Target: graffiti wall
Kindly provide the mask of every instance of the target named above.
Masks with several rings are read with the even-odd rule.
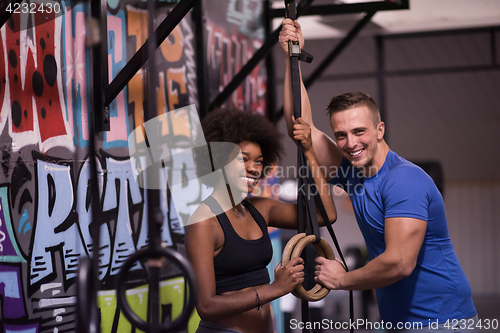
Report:
[[[0,31],[0,106],[0,144],[2,148],[2,171],[0,175],[0,329],[4,332],[76,332],[76,283],[78,259],[93,253],[89,227],[91,221],[88,149],[91,80],[88,53],[85,47],[85,9],[82,5],[66,6],[62,3],[63,15],[54,15],[48,19],[46,14],[15,13]],[[126,257],[147,244],[147,210],[145,194],[135,181],[128,152],[127,137],[131,130],[143,123],[144,87],[144,72],[140,71],[110,106],[111,116],[111,131],[103,133],[98,141],[97,165],[100,172],[100,196],[105,224],[101,225],[101,237],[99,278],[102,284],[99,296],[103,332],[131,332],[132,328],[116,308],[114,279]],[[156,56],[159,66],[158,113],[192,103],[196,98],[192,24],[188,16],[173,32],[173,38],[163,44]],[[112,80],[147,37],[144,27],[147,19],[145,11],[118,2],[108,13],[108,48],[109,76]],[[174,269],[161,286],[163,316],[171,317],[179,314],[183,303],[183,280]],[[165,218],[161,236],[168,246],[183,252],[183,230],[179,224],[176,211],[163,193],[162,208]],[[133,309],[139,314],[147,313],[147,286],[132,288],[127,297]],[[166,9],[158,13],[158,20],[167,15]],[[138,264],[133,269],[140,272],[143,268]]]
[[[206,60],[209,78],[209,92],[210,100],[214,100],[217,95],[230,83],[232,79],[262,45],[265,39],[262,19],[263,15],[263,2],[259,0],[217,0],[221,7],[213,5],[213,0],[204,0],[203,5],[205,24],[205,34]],[[251,110],[266,115],[266,82],[267,76],[264,62],[260,62],[237,89],[226,103],[226,106],[233,106],[243,109]]]
[[[128,134],[144,123],[146,73],[141,68],[110,106],[111,130],[100,134],[97,139],[97,162],[100,204],[104,213],[99,250],[94,249],[88,226],[92,222],[90,205],[89,128],[91,109],[91,70],[88,51],[85,46],[85,16],[88,11],[80,2],[52,1],[61,5],[61,13],[14,13],[0,31],[0,136],[1,158],[0,183],[0,332],[76,332],[76,287],[78,260],[97,251],[100,258],[98,277],[101,283],[98,300],[100,308],[102,332],[136,332],[117,308],[114,286],[116,276],[123,263],[132,253],[148,244],[147,226],[148,212],[146,192],[135,181],[133,169],[145,161],[130,158],[127,144]],[[206,32],[207,61],[216,93],[224,86],[260,46],[263,39],[255,25],[255,17],[261,10],[259,1],[218,1],[216,6],[208,6]],[[189,13],[159,48],[155,56],[158,72],[157,113],[161,114],[191,104],[197,104],[195,38]],[[108,0],[108,73],[110,82],[147,39],[147,15],[143,1]],[[162,239],[167,245],[184,254],[184,230],[179,221],[179,216],[189,216],[192,207],[175,207],[164,189],[161,193],[162,212],[164,216]],[[260,65],[233,96],[230,104],[264,113],[265,73]],[[162,317],[175,318],[181,311],[184,298],[184,281],[178,270],[172,268],[160,285]],[[163,125],[162,135],[176,136],[176,145],[168,147],[174,152],[191,142],[189,117],[178,116]],[[147,312],[147,285],[135,285],[126,294],[131,306],[144,319]],[[156,13],[158,21],[166,17],[176,1],[163,1]],[[165,165],[164,173],[184,172],[181,166]],[[138,262],[132,269],[139,277],[144,270]],[[200,183],[198,187],[187,189],[195,195],[203,190]],[[188,331],[193,332],[197,322],[194,316]],[[139,145],[145,138],[139,135],[134,138]]]

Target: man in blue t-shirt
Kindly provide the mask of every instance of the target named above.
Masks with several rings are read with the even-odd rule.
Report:
[[[290,77],[290,62],[286,55],[284,107],[289,134],[293,138],[294,133],[310,126],[312,139],[319,162],[326,172],[326,177],[332,184],[342,187],[350,196],[358,224],[366,242],[370,262],[361,268],[346,273],[341,261],[317,257],[316,281],[331,289],[359,290],[376,289],[381,320],[385,322],[385,327],[394,329],[427,328],[418,332],[461,332],[464,327],[466,332],[476,331],[477,314],[472,300],[470,285],[460,265],[449,236],[443,200],[432,179],[420,168],[399,156],[389,148],[384,139],[385,125],[381,120],[377,105],[372,98],[361,92],[343,94],[333,98],[327,108],[334,140],[314,127],[307,93],[302,83],[302,117],[307,124],[292,123],[293,105]],[[285,18],[280,36],[280,43],[286,53],[288,40],[299,41],[302,47],[303,39],[299,24]]]

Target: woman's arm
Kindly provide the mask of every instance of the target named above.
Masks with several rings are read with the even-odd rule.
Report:
[[[256,290],[263,305],[288,293],[294,289],[296,285],[303,281],[303,262],[301,258],[294,258],[299,260],[290,261],[285,267],[278,266],[275,271],[275,280],[272,284],[253,288],[249,288],[243,291],[234,292],[230,294],[216,295],[214,264],[213,257],[217,242],[217,229],[219,226],[215,217],[211,219],[192,224],[186,227],[186,235],[185,240],[187,255],[193,267],[199,287],[197,307],[197,310],[201,318],[205,320],[215,320],[245,312],[249,310],[257,308],[258,304],[255,292]]]
[[[314,151],[311,138],[311,127],[301,118],[298,119],[294,119],[293,130],[294,139],[300,142],[304,149],[304,153],[307,159],[308,165],[317,186],[317,190],[322,201],[329,219],[328,223],[333,224],[337,218],[337,214],[331,193],[330,186],[325,178],[324,173],[319,164]],[[269,226],[288,229],[296,229],[298,225],[297,218],[297,205],[285,203],[280,201],[267,198],[263,200],[257,200],[258,209],[263,212],[270,211],[267,220]],[[318,210],[317,212],[318,220],[321,227],[326,224]],[[305,186],[302,190],[306,196],[317,193],[315,189],[312,189],[312,193],[307,193],[307,189]],[[305,172],[298,169],[297,172]]]

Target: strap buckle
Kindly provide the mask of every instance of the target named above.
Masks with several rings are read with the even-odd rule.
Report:
[[[300,46],[299,46],[298,42],[296,42],[288,41],[288,51],[289,57],[299,57],[301,52]]]

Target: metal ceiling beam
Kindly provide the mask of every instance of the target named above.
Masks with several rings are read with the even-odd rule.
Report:
[[[318,5],[307,8],[301,15],[305,16],[308,15],[322,15],[353,14],[357,13],[378,11],[383,10],[394,10],[409,9],[409,0],[401,0],[393,2],[386,1],[368,2],[362,3],[340,4]],[[282,8],[271,10],[271,18],[279,18],[284,17],[286,9]]]
[[[281,31],[281,26],[272,32],[266,39],[264,43],[259,50],[257,50],[253,56],[233,78],[229,84],[224,89],[213,101],[210,105],[209,110],[213,110],[216,107],[218,107],[224,103],[238,87],[256,66],[266,55],[278,41],[279,32]],[[297,7],[297,17],[310,5],[314,0],[302,0]]]
[[[238,87],[242,83],[255,67],[265,56],[270,50],[278,40],[278,36],[281,29],[281,25],[280,28],[276,29],[271,35],[270,34],[260,49],[256,51],[253,56],[233,78],[231,81],[217,97],[212,102],[209,107],[209,111],[213,110],[214,108],[219,107],[225,102]]]
[[[307,88],[311,86],[315,81],[326,69],[334,60],[348,45],[357,35],[362,29],[371,19],[376,12],[377,11],[371,11],[366,14],[351,30],[348,34],[326,57],[323,61],[305,81],[304,79],[304,86]],[[280,119],[284,114],[283,107],[276,113],[276,121]]]
[[[347,35],[326,57],[323,61],[314,71],[304,82],[306,88],[310,87],[314,82],[325,70],[333,61],[348,45],[369,22],[376,12],[377,11],[373,11],[367,13],[362,19],[357,22],[355,26],[351,29]]]
[[[382,1],[376,2],[362,3],[346,4],[328,5],[312,6],[307,9],[303,15],[327,15],[346,14],[366,12],[366,14],[350,31],[347,35],[327,56],[308,78],[304,80],[304,86],[307,88],[311,86],[315,81],[348,45],[379,10],[394,10],[409,9],[409,0],[400,0],[394,2]],[[281,108],[276,115],[275,121],[279,120],[284,114],[283,108]],[[277,15],[280,13],[277,9],[273,14]]]
[[[310,6],[313,0],[302,0],[297,6],[297,17],[305,15],[330,15],[354,13],[373,13],[372,16],[379,10],[394,10],[409,9],[409,0],[400,0],[393,2],[384,1],[360,3]],[[265,56],[278,40],[278,36],[281,29],[281,26],[270,34],[262,46],[240,71],[214,100],[210,105],[209,110],[222,105],[238,87],[242,83],[246,77]],[[333,60],[354,37],[361,30],[355,27],[352,32],[354,32],[352,37],[346,36],[350,39],[346,42],[342,42],[338,45],[346,44],[333,52],[335,54],[328,64],[332,62]],[[281,18],[285,17],[285,8],[281,9],[274,9],[270,11],[270,18]],[[272,119],[275,123],[283,114],[282,110],[275,115],[273,114]],[[320,65],[323,69],[314,76],[319,76],[326,66]],[[364,18],[359,22],[364,22],[361,27],[367,23]],[[309,81],[311,85],[315,78]]]

